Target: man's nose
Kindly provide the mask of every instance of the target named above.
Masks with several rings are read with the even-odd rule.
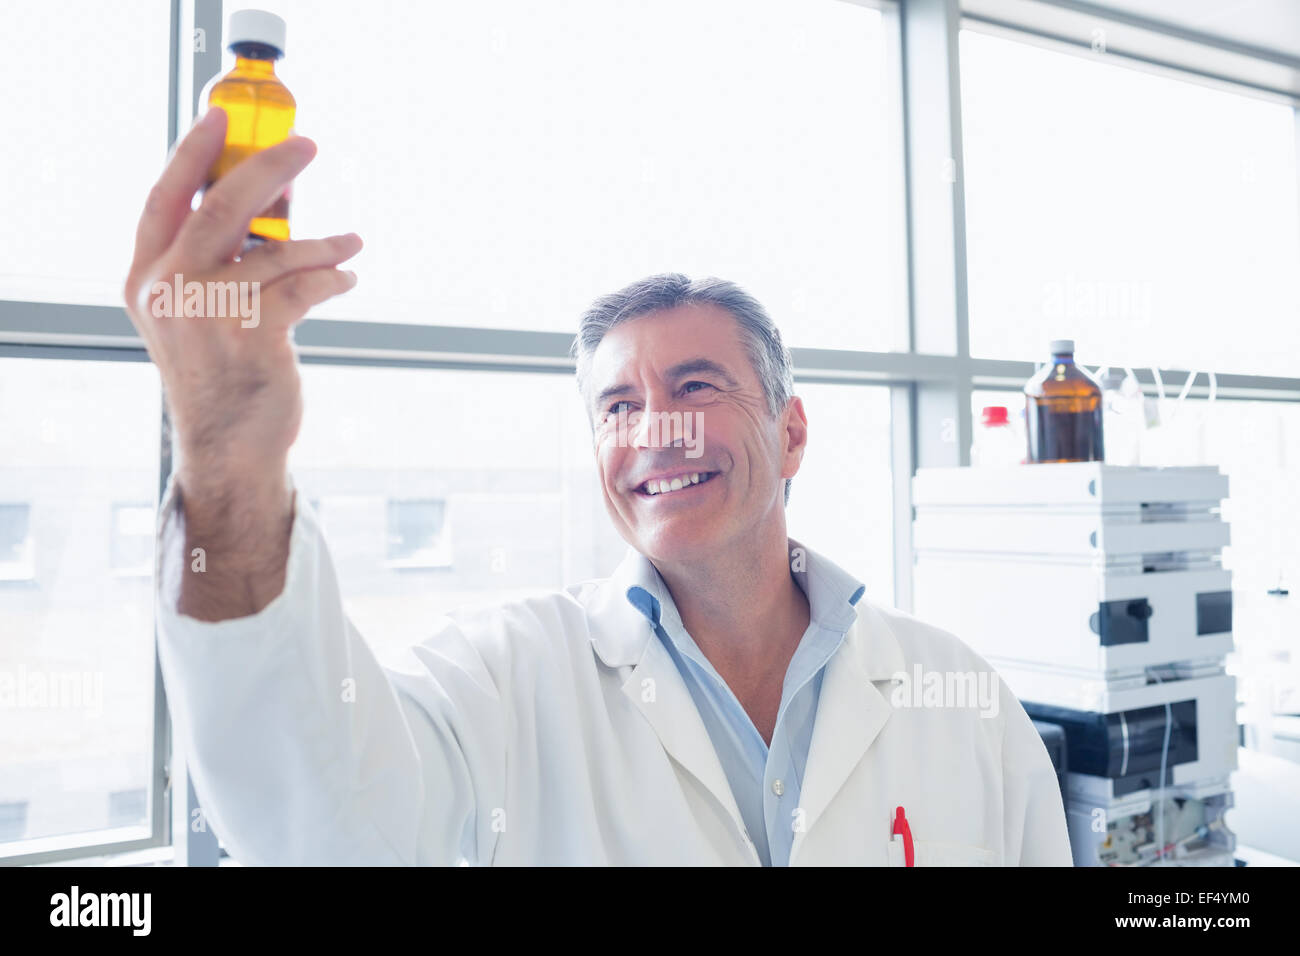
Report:
[[[671,399],[650,399],[643,410],[635,416],[629,427],[629,446],[635,448],[665,448],[683,444],[680,410],[673,406]]]

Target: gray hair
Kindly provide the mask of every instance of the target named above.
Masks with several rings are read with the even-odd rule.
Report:
[[[759,302],[734,283],[714,277],[693,280],[680,273],[664,273],[641,279],[620,290],[597,299],[582,316],[570,353],[576,358],[578,388],[586,400],[588,375],[592,357],[606,333],[616,325],[650,313],[668,310],[684,305],[713,305],[728,311],[736,320],[752,366],[763,388],[770,416],[775,418],[782,412],[793,394],[792,358],[775,324]],[[785,479],[784,500],[788,504],[792,479]]]

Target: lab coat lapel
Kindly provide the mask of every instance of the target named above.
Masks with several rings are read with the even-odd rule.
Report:
[[[792,842],[790,862],[794,862],[804,838],[856,768],[889,719],[893,710],[887,698],[892,676],[903,670],[904,662],[896,637],[881,616],[863,601],[842,646],[827,665],[820,696],[800,800],[804,823]]]
[[[716,798],[732,819],[738,842],[744,842],[744,823],[729,783],[697,707],[676,666],[648,620],[628,602],[628,587],[635,585],[656,590],[656,573],[649,561],[629,547],[623,562],[591,602],[592,644],[599,658],[610,668],[633,667],[620,689],[645,717],[669,755],[696,778]]]
[[[726,810],[735,825],[738,838],[743,838],[744,824],[728,780],[694,701],[670,655],[658,638],[647,641],[644,655],[622,687],[623,692],[648,720],[668,754],[701,782]]]

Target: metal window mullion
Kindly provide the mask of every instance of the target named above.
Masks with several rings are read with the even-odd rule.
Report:
[[[1149,17],[1108,4],[1093,3],[1088,0],[1039,0],[1039,2],[1099,20],[1116,22],[1150,33],[1168,37],[1193,44],[1212,48],[1246,58],[1266,61],[1290,68],[1297,65],[1297,57],[1268,48]]]
[[[155,617],[153,641],[154,685],[153,728],[150,765],[151,778],[150,828],[158,843],[169,844],[173,842],[170,820],[172,808],[170,781],[171,755],[171,726],[162,671],[157,649],[157,622]],[[186,48],[183,38],[186,26],[185,0],[170,0],[170,39],[167,132],[166,148],[169,152],[178,137],[179,111],[183,52]],[[171,470],[171,451],[169,422],[160,382],[159,449],[159,471],[158,498],[159,504]],[[157,584],[155,580],[150,594],[156,594]]]
[[[174,734],[160,667],[156,667],[156,721],[161,720],[163,733],[155,732],[156,748],[166,761],[165,779],[169,799],[163,807],[162,826],[170,825],[170,840],[174,851],[173,864],[181,866],[218,866],[219,846],[217,836],[207,825],[194,787],[186,756]],[[185,71],[174,74],[169,150],[174,147],[182,129],[187,129],[198,111],[200,94],[206,82],[221,69],[223,0],[180,0],[176,29],[181,51],[189,50],[189,56],[177,58]],[[159,506],[171,476],[173,465],[173,437],[164,390],[160,428]],[[155,621],[155,660],[157,656],[157,625]],[[116,319],[104,316],[110,323]]]
[[[913,402],[914,464],[919,466],[968,465],[971,431],[969,346],[958,52],[959,9],[957,0],[906,0],[902,8],[902,74],[905,129],[908,261],[912,344],[916,352],[950,357],[947,375],[936,381],[918,383]]]
[[[1243,75],[1199,67],[1193,63],[1145,53],[1109,42],[1105,49],[1105,56],[1122,62],[1130,68],[1176,79],[1193,80],[1208,87],[1242,95],[1247,95],[1273,102],[1294,103],[1300,101],[1300,93],[1275,85],[1259,82]],[[1077,36],[1025,22],[968,11],[963,16],[963,26],[991,35],[1022,41],[1031,41],[1039,46],[1075,55],[1096,55],[1091,35]]]
[[[912,526],[913,514],[911,480],[916,466],[915,406],[917,389],[915,383],[902,383],[890,386],[890,435],[894,585],[894,601],[897,608],[908,613],[913,611],[913,569]]]
[[[500,371],[572,373],[573,363],[567,352],[572,337],[569,333],[325,320],[313,320],[298,327],[297,342],[304,363],[383,367],[456,368]],[[0,301],[0,357],[149,361],[141,341],[136,337],[122,309],[110,307]],[[1034,362],[901,352],[872,352],[797,347],[792,349],[797,380],[859,384],[909,382],[947,384],[960,380],[971,381],[972,387],[999,387],[1022,384],[1035,372]],[[1216,372],[1220,394],[1282,400],[1300,399],[1300,377]],[[1165,385],[1180,388],[1189,373],[1185,370],[1161,369]],[[1139,381],[1149,388],[1155,383],[1149,369],[1136,369]],[[1204,394],[1207,383],[1203,373],[1191,393]]]
[[[895,604],[909,613],[913,606],[913,574],[911,481],[917,467],[969,464],[972,374],[967,317],[964,208],[960,118],[960,80],[957,62],[957,33],[961,18],[956,0],[904,0],[901,9],[901,74],[906,224],[909,363],[915,370],[925,367],[934,374],[890,388],[895,584]]]

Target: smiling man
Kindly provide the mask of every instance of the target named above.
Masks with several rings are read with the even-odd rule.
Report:
[[[297,137],[246,160],[189,209],[224,135],[224,116],[216,109],[185,138],[145,206],[126,294],[128,309],[162,375],[180,455],[159,519],[159,650],[173,718],[208,819],[235,858],[248,863],[475,864],[1069,865],[1070,853],[1057,781],[1043,744],[1017,701],[983,661],[953,636],[864,599],[862,582],[786,533],[785,504],[809,442],[809,422],[793,388],[789,353],[763,307],[730,282],[654,276],[597,301],[581,320],[574,348],[608,515],[630,547],[614,574],[555,592],[443,616],[399,666],[382,667],[345,615],[336,575],[315,517],[294,490],[285,467],[301,414],[301,394],[289,330],[311,306],[351,287],[356,277],[337,268],[361,247],[357,236],[269,244],[235,259],[250,218],[309,162],[315,147]],[[150,293],[159,277],[261,283],[261,322],[254,328],[166,311]],[[997,706],[896,693],[914,671],[994,686]]]
[[[807,422],[800,399],[793,397],[790,362],[776,329],[757,302],[730,283],[714,280],[693,284],[678,274],[653,277],[599,301],[583,318],[576,341],[580,389],[596,396],[589,406],[606,507],[619,534],[654,568],[673,597],[683,630],[682,651],[719,676],[767,744],[771,743],[789,663],[810,623],[809,599],[792,574],[787,544],[783,493],[799,466],[807,442]],[[671,433],[679,415],[700,425],[694,437],[702,457],[688,460]],[[671,426],[659,429],[660,448],[647,445],[644,435],[658,415]],[[612,427],[624,415],[641,424],[630,430]]]

